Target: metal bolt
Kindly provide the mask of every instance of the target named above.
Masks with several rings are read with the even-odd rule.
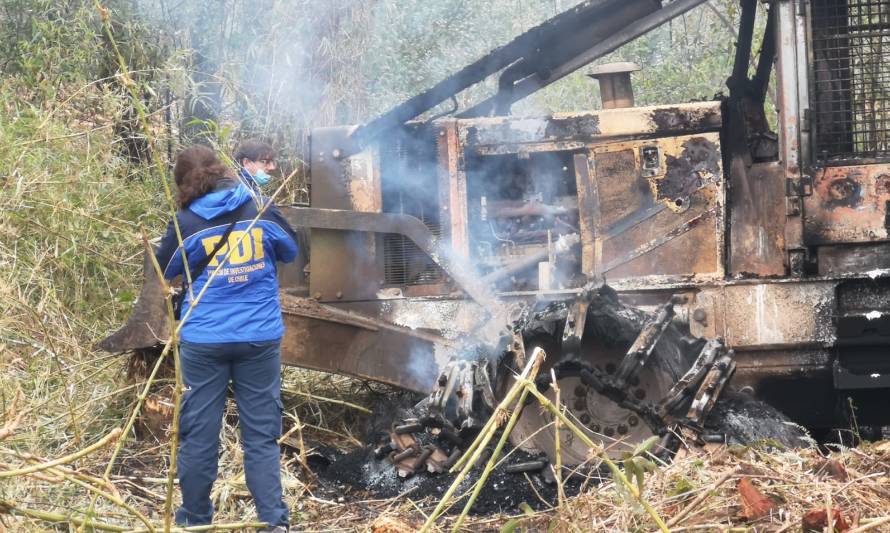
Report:
[[[628,424],[632,427],[636,427],[638,425],[639,421],[639,420],[635,415],[631,415],[627,420]]]
[[[587,392],[587,388],[583,385],[579,385],[575,388],[575,392],[574,390],[576,396],[582,397],[586,396]]]
[[[590,416],[586,414],[582,414],[579,419],[585,426],[589,424],[591,420]]]
[[[701,308],[698,308],[693,311],[693,320],[700,323],[704,323],[707,318],[707,314],[705,310]]]
[[[627,434],[628,430],[628,427],[622,424],[617,427],[617,431],[620,435],[624,435]]]
[[[584,398],[577,398],[574,403],[574,409],[577,411],[584,411],[586,408],[586,402]]]
[[[591,431],[592,431],[595,433],[599,433],[601,429],[599,425],[598,424],[594,424],[590,426]]]
[[[337,299],[342,299],[343,295],[342,291],[337,291],[336,296]]]
[[[439,136],[445,136],[445,132],[444,130],[440,130],[439,132]]]
[[[314,294],[314,298],[318,300],[319,298],[320,300],[322,296],[321,292],[317,292]]]
[[[615,432],[614,428],[610,427],[606,427],[603,431],[603,434],[608,437],[610,437],[614,436]]]
[[[634,391],[634,395],[638,400],[642,400],[646,397],[646,393],[644,389],[639,388]]]

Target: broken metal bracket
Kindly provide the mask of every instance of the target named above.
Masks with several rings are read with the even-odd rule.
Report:
[[[587,314],[590,303],[590,299],[582,295],[573,302],[566,319],[562,337],[562,352],[565,360],[571,360],[576,359],[580,356],[581,344],[583,333],[585,327]]]
[[[736,365],[733,361],[734,352],[730,350],[714,362],[709,372],[703,381],[686,415],[686,421],[699,427],[710,412],[725,385],[735,372]]]
[[[661,418],[669,421],[671,412],[692,395],[711,368],[716,358],[723,353],[724,349],[723,339],[718,338],[710,341],[705,344],[696,360],[686,373],[671,389],[665,397],[659,404],[657,411]]]
[[[813,192],[813,179],[809,176],[803,175],[796,178],[786,178],[786,196],[792,197],[796,196],[798,197],[811,196]]]
[[[624,389],[629,379],[634,375],[648,362],[655,347],[674,317],[674,303],[673,299],[661,307],[655,317],[647,322],[618,367],[613,383],[616,388]]]

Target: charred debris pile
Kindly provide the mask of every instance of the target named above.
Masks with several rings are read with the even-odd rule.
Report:
[[[611,476],[602,459],[620,461],[636,456],[650,468],[667,465],[680,449],[683,453],[710,445],[765,445],[783,449],[807,447],[812,443],[805,431],[772,407],[730,389],[729,382],[733,372],[732,354],[719,339],[693,339],[673,321],[673,301],[663,305],[653,315],[621,303],[613,290],[604,284],[590,285],[576,300],[544,303],[521,314],[494,345],[482,343],[462,352],[473,355],[452,359],[441,372],[434,392],[415,405],[391,410],[393,417],[378,422],[366,446],[345,455],[337,455],[318,472],[323,479],[341,489],[348,487],[380,497],[441,498],[455,480],[459,468],[494,419],[498,434],[510,432],[508,449],[500,455],[472,511],[478,513],[514,510],[522,501],[537,507],[553,505],[560,491],[572,495]],[[534,356],[542,359],[533,383],[540,395],[560,406],[565,420],[601,446],[598,454],[560,425],[530,394],[509,410],[500,402],[519,379],[522,369]],[[459,494],[467,493],[478,481],[499,437],[494,438],[477,454],[480,459],[456,488]],[[614,358],[602,357],[605,349],[620,354]],[[518,424],[506,420],[516,411]],[[561,339],[561,346],[554,346],[553,339]]]

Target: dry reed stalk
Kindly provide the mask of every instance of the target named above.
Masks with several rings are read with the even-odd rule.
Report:
[[[22,392],[20,388],[18,388],[5,416],[6,421],[2,427],[0,427],[0,442],[12,436],[21,423],[24,417],[30,410],[26,408],[19,410],[18,404],[22,398]]]
[[[93,444],[66,456],[58,458],[54,460],[43,463],[36,464],[31,466],[12,470],[0,471],[0,478],[6,478],[26,475],[49,469],[55,466],[67,464],[86,456],[106,446],[110,443],[118,440],[121,434],[120,428],[115,428],[103,438]]]
[[[482,430],[461,459],[450,471],[454,472],[458,465],[463,464],[460,472],[444,495],[435,509],[429,516],[421,529],[421,533],[429,531],[435,521],[444,511],[459,486],[479,459],[484,449],[493,436],[504,414],[522,392],[526,388],[523,384],[523,380],[528,377],[534,378],[541,363],[547,355],[541,348],[536,348],[529,359],[524,369],[514,384],[497,407]]]
[[[311,400],[345,406],[369,415],[373,415],[373,411],[365,407],[349,402],[317,395],[298,390],[288,389],[287,393],[303,396]]]
[[[528,390],[523,390],[520,395],[518,400],[513,406],[511,415],[505,428],[482,473],[477,481],[475,487],[459,517],[455,522],[452,529],[452,533],[457,533],[462,525],[479,494],[484,487],[489,476],[494,469],[503,448],[521,413],[528,394]]]
[[[648,501],[643,497],[641,491],[629,481],[621,470],[609,459],[600,446],[596,445],[590,438],[573,423],[551,402],[542,394],[538,391],[536,385],[527,379],[519,379],[540,404],[554,415],[582,441],[591,451],[596,453],[608,467],[616,481],[616,485],[620,484],[649,515],[661,531],[670,532],[664,522]]]
[[[740,469],[737,468],[725,473],[707,488],[704,490],[681,511],[667,522],[667,526],[670,528],[676,525],[707,498],[719,487],[728,480],[739,473]]]
[[[561,443],[560,432],[560,422],[557,417],[554,421],[554,431],[555,447],[556,463],[554,471],[557,487],[558,508],[561,513],[565,509],[565,494],[562,477]],[[554,391],[555,397],[555,404],[559,407],[563,406],[560,399],[560,389],[556,378],[554,369],[551,368],[551,386]]]

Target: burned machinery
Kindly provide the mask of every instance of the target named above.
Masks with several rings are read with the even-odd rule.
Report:
[[[363,126],[316,129],[311,137],[312,208],[281,207],[293,225],[311,228],[312,272],[306,283],[300,271],[283,272],[281,300],[287,324],[282,357],[288,364],[353,375],[437,396],[443,409],[457,391],[496,398],[509,382],[509,357],[537,347],[545,350],[571,415],[602,441],[639,439],[681,420],[699,422],[734,369],[731,386],[772,404],[802,424],[815,428],[846,424],[852,404],[860,426],[890,424],[881,399],[890,387],[890,232],[890,73],[881,51],[890,42],[890,5],[880,0],[776,0],[768,3],[766,31],[753,75],[748,74],[757,7],[755,0],[743,0],[734,70],[728,81],[729,96],[714,101],[634,107],[627,64],[597,68],[604,98],[603,110],[538,117],[509,116],[510,105],[699,4],[702,0],[678,0],[662,5],[654,0],[588,0],[550,20]],[[102,344],[112,351],[152,346],[165,330],[156,279],[151,268],[131,322]],[[497,94],[458,114],[425,121],[416,118],[463,89],[498,74]],[[525,411],[515,433],[522,439],[548,424],[538,412]],[[764,104],[773,71],[779,107],[773,132]],[[400,436],[414,452],[398,459],[428,464],[433,456]],[[500,346],[483,358],[471,350],[477,345]],[[583,451],[567,446],[568,461],[583,461]],[[528,441],[545,451],[553,435]],[[472,422],[472,405],[456,419]],[[451,458],[441,453],[432,462],[444,464]],[[603,299],[614,288],[616,299]]]

